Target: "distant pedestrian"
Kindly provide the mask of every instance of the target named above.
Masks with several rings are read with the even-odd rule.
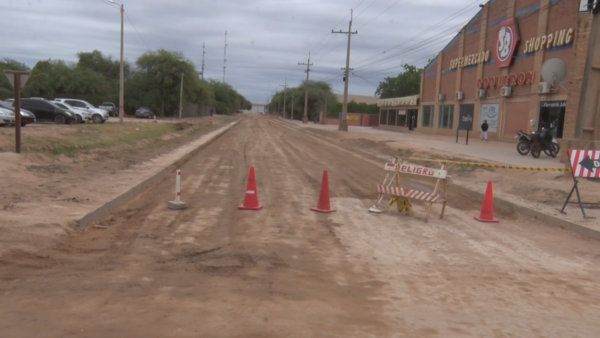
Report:
[[[481,140],[483,140],[487,141],[488,139],[487,132],[489,127],[487,121],[488,120],[484,120],[484,121],[481,126],[482,133],[481,134]]]

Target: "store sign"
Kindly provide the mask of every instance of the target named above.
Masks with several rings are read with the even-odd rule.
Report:
[[[499,106],[498,102],[493,104],[482,104],[480,108],[480,112],[479,121],[481,125],[486,120],[488,124],[488,132],[493,133],[497,132],[498,120],[499,110]]]
[[[567,45],[573,42],[574,35],[574,31],[573,27],[568,29],[565,29],[539,37],[535,37],[528,40],[525,43],[524,53],[528,53],[535,52],[557,46]]]
[[[566,107],[566,101],[542,101],[540,105],[542,109],[543,108],[561,108]]]
[[[406,110],[402,109],[401,108],[398,112],[399,115],[406,115]]]
[[[486,52],[481,52],[469,55],[455,59],[451,60],[450,65],[450,69],[454,69],[486,62],[489,60],[490,55],[490,51],[484,51]]]
[[[458,129],[465,130],[472,130],[473,128],[474,112],[474,105],[470,104],[468,105],[460,105],[459,110],[459,118]]]
[[[497,36],[495,48],[496,58],[496,66],[499,68],[507,67],[509,66],[515,51],[519,38],[519,33],[516,20],[513,17],[500,23],[500,28]]]
[[[477,88],[480,89],[494,88],[498,87],[499,88],[503,86],[511,86],[532,84],[534,80],[534,71],[526,72],[514,73],[510,74],[501,76],[492,76],[477,80]]]

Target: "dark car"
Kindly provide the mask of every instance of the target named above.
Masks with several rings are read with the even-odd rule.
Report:
[[[27,125],[28,124],[35,123],[36,119],[35,115],[30,111],[27,110],[22,107],[21,108],[21,126],[23,127]],[[0,101],[0,108],[3,108],[8,109],[14,112],[15,110],[13,106],[3,101]]]
[[[135,117],[138,118],[144,118],[153,119],[154,117],[154,113],[147,107],[141,107],[135,110]]]
[[[74,114],[59,107],[52,102],[48,101],[44,99],[33,99],[21,99],[21,107],[30,111],[35,115],[38,121],[50,121],[59,124],[72,123],[76,123],[77,120],[75,114]]]

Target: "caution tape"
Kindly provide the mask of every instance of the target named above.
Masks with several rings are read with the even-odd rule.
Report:
[[[451,160],[438,159],[416,158],[411,157],[404,159],[408,160],[427,161],[442,162],[460,164],[464,165],[468,165],[482,167],[494,168],[509,169],[525,170],[534,171],[559,171],[557,172],[566,171],[571,171],[571,168],[563,168],[541,167],[532,167],[509,165],[500,165],[484,163],[472,162],[451,161]]]

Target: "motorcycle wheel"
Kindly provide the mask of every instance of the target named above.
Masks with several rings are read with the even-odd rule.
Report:
[[[550,149],[551,147],[549,156],[551,156],[555,159],[558,154],[559,150],[559,146],[556,144],[551,142]]]
[[[526,155],[529,154],[531,147],[530,143],[523,141],[519,141],[519,142],[517,145],[517,149],[518,153],[522,155]]]
[[[532,156],[535,158],[539,158],[541,154],[541,146],[536,144],[532,144],[531,147],[530,151]]]

